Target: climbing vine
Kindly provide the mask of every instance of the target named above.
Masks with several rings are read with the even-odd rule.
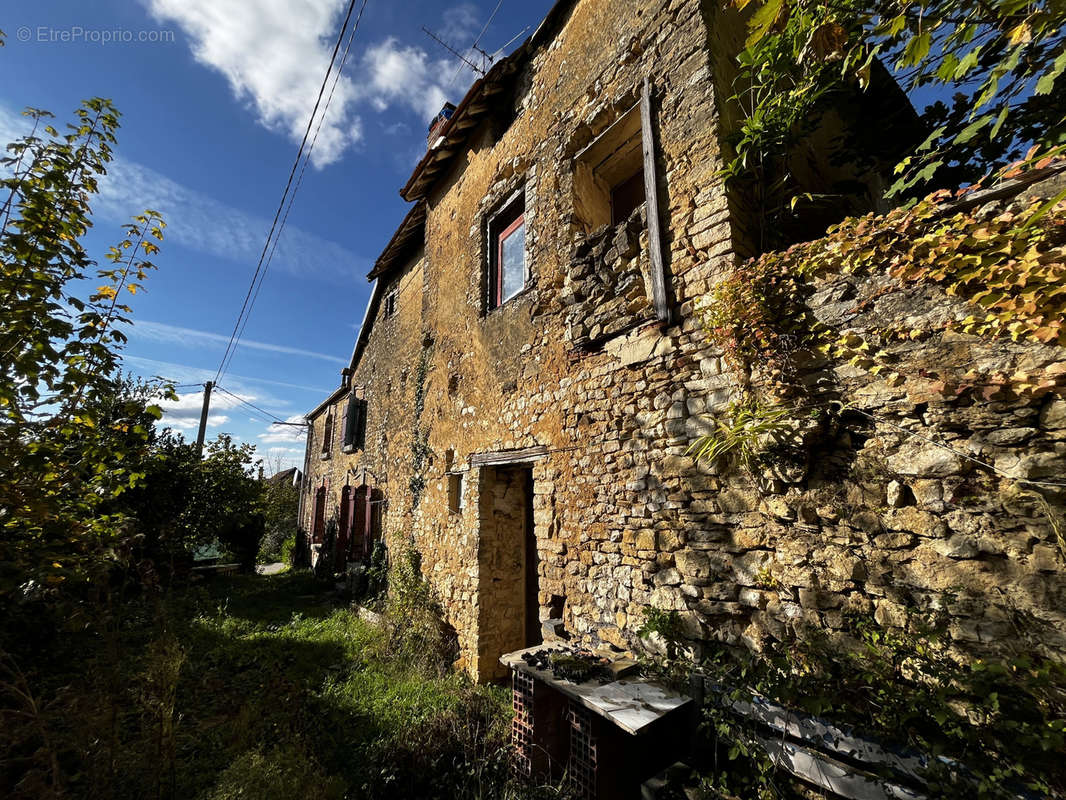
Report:
[[[901,382],[881,346],[893,341],[918,340],[947,330],[1041,344],[1066,344],[1066,199],[1061,195],[1050,201],[1016,202],[993,213],[979,206],[957,211],[948,192],[935,192],[910,208],[898,208],[882,216],[869,215],[845,220],[821,239],[765,254],[744,264],[714,289],[701,308],[710,338],[721,347],[730,363],[748,376],[759,370],[773,395],[782,399],[808,390],[796,380],[798,367],[824,357],[843,358],[874,374],[884,373],[890,384]],[[937,330],[897,326],[865,336],[853,331],[835,331],[818,321],[806,303],[817,280],[835,276],[864,276],[884,270],[901,285],[929,283],[970,304],[966,317],[946,319]],[[1062,372],[1037,375],[988,376],[993,388],[1010,382],[1018,391],[1040,394],[1066,383]],[[1031,159],[1023,167],[1046,168],[1050,163]]]
[[[953,101],[936,100],[924,110],[921,127],[910,129],[904,124],[894,134],[898,150],[885,149],[885,132],[859,116],[852,116],[847,152],[854,164],[868,164],[871,153],[882,152],[898,162],[892,195],[915,196],[936,186],[962,185],[1019,158],[1027,145],[1062,146],[1066,106],[1062,89],[1066,64],[1066,5],[1043,0],[991,3],[968,0],[913,0],[907,3],[797,0],[731,0],[731,5],[747,13],[748,35],[738,58],[731,102],[741,116],[731,142],[733,155],[724,172],[726,179],[753,189],[764,238],[777,239],[801,202],[805,207],[823,202],[805,191],[793,170],[798,145],[806,139],[828,107],[847,115],[850,103],[867,91],[887,101],[892,93],[884,87],[894,79],[906,93],[930,86]]]
[[[428,442],[428,432],[422,428],[420,420],[424,410],[426,393],[426,382],[429,369],[431,345],[424,343],[414,377],[415,386],[411,451],[411,475],[409,486],[412,496],[412,510],[417,506],[426,484],[425,465],[430,453]]]

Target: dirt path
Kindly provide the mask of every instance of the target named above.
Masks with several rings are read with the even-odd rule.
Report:
[[[276,562],[269,564],[256,566],[256,573],[262,575],[275,575],[280,573],[285,569],[287,565],[281,562]]]

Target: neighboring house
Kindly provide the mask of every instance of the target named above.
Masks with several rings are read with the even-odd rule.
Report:
[[[351,561],[366,558],[378,537],[395,549],[412,543],[459,639],[462,666],[479,680],[503,676],[499,655],[540,641],[541,621],[557,617],[579,638],[631,648],[648,605],[681,610],[689,633],[757,644],[774,630],[756,577],[775,545],[762,539],[747,550],[736,531],[758,504],[694,467],[685,450],[702,429],[699,415],[725,408],[737,380],[710,354],[694,304],[739,257],[753,252],[744,197],[726,190],[719,175],[731,115],[721,98],[730,96],[736,44],[744,39],[744,19],[718,2],[691,0],[572,0],[558,2],[532,38],[476,82],[460,103],[434,120],[427,152],[400,193],[414,204],[372,269],[373,290],[350,362],[338,389],[311,412],[300,523],[319,547],[334,521],[336,556]],[[826,161],[816,172],[868,187],[867,207],[877,203],[877,173],[850,174]],[[861,581],[861,562],[832,555],[846,582]],[[888,91],[882,104],[900,114],[900,96]],[[814,537],[807,518],[796,537]],[[862,208],[861,190],[848,208]]]
[[[278,472],[264,480],[272,484],[279,484],[300,487],[303,479],[303,474],[297,467],[293,467]]]

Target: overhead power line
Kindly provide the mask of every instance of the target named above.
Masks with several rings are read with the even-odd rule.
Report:
[[[310,158],[311,148],[306,147],[331,75],[337,64],[337,73],[333,85],[335,89],[344,62],[338,64],[337,57],[349,26],[357,0],[350,0],[340,32],[335,43],[327,70],[324,76],[284,190],[273,218],[272,223],[232,332],[214,379],[215,384],[221,378],[239,342],[262,281],[269,266],[269,256],[273,255],[276,240],[284,226],[282,215],[288,200],[291,208],[290,192],[295,196],[293,184],[302,160]],[[362,5],[348,41],[349,48],[368,0],[362,0]],[[323,118],[328,107],[328,99],[322,113]],[[349,51],[345,48],[345,60]],[[317,129],[313,138],[317,139]],[[331,89],[330,99],[334,96]]]
[[[299,191],[322,126],[349,55],[350,49],[364,12],[368,0],[363,1],[350,33],[337,69],[333,72],[334,78],[321,115],[319,115],[317,125],[301,167],[294,189],[289,195],[287,204],[277,232],[273,239],[262,273],[255,287],[251,300],[232,349],[229,354],[228,362],[224,359],[219,375],[224,374],[231,364],[237,348],[246,328],[255,304],[285,227],[296,196]]]
[[[286,424],[287,421],[276,415],[257,406],[234,393],[220,386],[215,386],[215,390],[223,393],[254,410],[260,414],[264,415],[279,423]]]

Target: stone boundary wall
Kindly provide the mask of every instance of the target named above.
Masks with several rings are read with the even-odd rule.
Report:
[[[997,341],[951,332],[887,346],[888,359],[906,380],[898,384],[842,362],[807,371],[805,383],[832,384],[848,410],[833,423],[810,423],[792,457],[752,474],[736,465],[698,465],[685,451],[738,396],[743,377],[730,371],[693,315],[678,328],[634,336],[614,349],[618,357],[589,368],[572,410],[577,416],[595,414],[604,391],[622,413],[586,430],[587,453],[577,462],[585,474],[576,481],[595,486],[595,502],[574,513],[583,532],[566,565],[552,570],[546,586],[568,594],[571,625],[585,635],[634,646],[641,605],[678,610],[692,642],[718,640],[759,650],[811,628],[842,632],[847,613],[868,614],[885,627],[912,626],[911,613],[935,610],[947,615],[953,642],[970,651],[1006,646],[1066,654],[1066,564],[1063,539],[1066,489],[1042,484],[1066,483],[1066,402],[1059,393],[984,400],[979,387],[959,391],[936,376],[981,373],[1066,375],[1066,355],[1061,347]],[[904,284],[888,276],[886,272],[863,278],[840,277],[817,282],[808,305],[820,322],[867,335],[898,325],[934,328],[972,314],[972,307],[931,285]],[[990,214],[1030,196],[1050,197],[1061,188],[1057,182],[1029,188],[1021,199],[991,202],[978,214]]]

